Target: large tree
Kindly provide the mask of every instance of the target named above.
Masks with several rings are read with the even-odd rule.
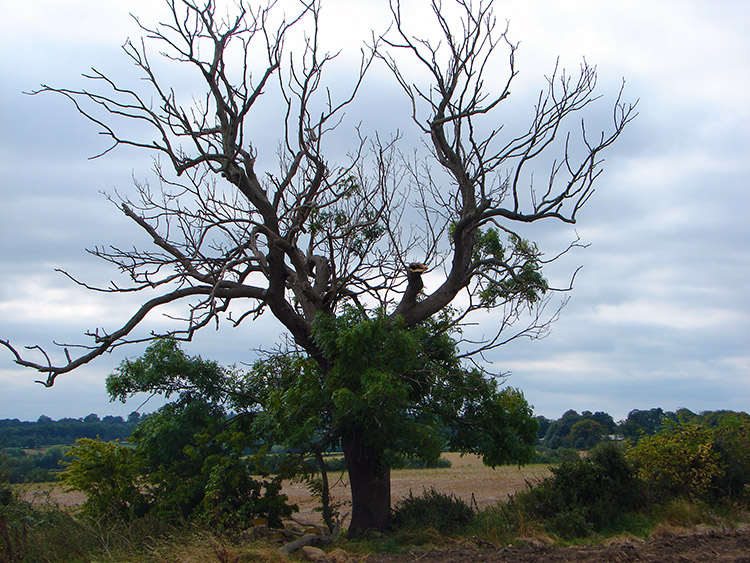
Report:
[[[482,310],[494,311],[491,333],[462,354],[472,358],[521,335],[538,336],[556,314],[543,316],[543,306],[555,291],[542,276],[542,267],[560,256],[546,257],[519,228],[546,220],[574,223],[601,172],[601,156],[636,113],[617,96],[609,130],[590,133],[575,116],[599,97],[595,95],[596,70],[584,62],[575,77],[556,68],[531,104],[530,120],[519,132],[506,131],[499,121],[515,75],[515,46],[498,26],[490,2],[431,0],[432,31],[406,20],[398,0],[390,0],[391,27],[362,50],[361,64],[350,72],[350,86],[327,87],[328,70],[337,57],[320,48],[318,1],[303,2],[295,15],[285,14],[273,3],[259,8],[241,0],[232,15],[211,1],[167,0],[171,18],[153,27],[137,20],[146,38],[123,46],[128,57],[144,75],[131,86],[95,69],[88,76],[92,88],[68,89],[42,86],[71,100],[113,142],[103,153],[124,145],[157,153],[155,170],[161,189],[136,183],[136,193],[117,200],[120,211],[148,234],[155,246],[150,249],[97,247],[91,251],[130,276],[133,285],[89,288],[112,293],[143,291],[150,295],[123,326],[88,332],[91,342],[75,357],[65,348],[63,363],[56,363],[44,349],[41,362],[24,356],[7,341],[1,341],[18,363],[46,374],[45,385],[120,345],[158,337],[136,331],[150,312],[180,303],[185,307],[184,326],[170,333],[175,338],[191,339],[196,330],[224,318],[235,327],[269,311],[286,328],[297,350],[314,361],[321,378],[342,376],[342,348],[316,333],[315,325],[327,327],[351,307],[363,313],[365,324],[387,319],[395,331],[415,328],[447,308],[454,311],[448,331]],[[414,131],[422,136],[422,150],[401,148],[401,133],[365,135],[363,126],[352,126],[345,156],[334,141],[346,133],[345,114],[367,85],[366,75],[374,64],[384,64],[404,93]],[[355,499],[353,528],[379,526],[388,520],[366,492],[382,479],[382,452],[373,448],[367,427],[354,427],[342,438]],[[180,91],[169,85],[161,64],[151,63],[152,44],[168,62],[193,72],[195,91]],[[262,146],[251,137],[253,119],[267,117],[275,103],[278,113],[279,146]],[[130,123],[149,133],[137,138]]]

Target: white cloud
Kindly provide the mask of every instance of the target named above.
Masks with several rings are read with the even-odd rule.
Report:
[[[698,305],[688,306],[684,303],[679,304],[640,300],[617,304],[601,304],[597,306],[593,315],[594,321],[603,325],[614,324],[640,325],[658,327],[665,327],[684,330],[705,329],[712,329],[741,324],[749,324],[750,316],[744,312]]]

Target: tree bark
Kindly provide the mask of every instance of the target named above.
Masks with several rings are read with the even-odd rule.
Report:
[[[360,534],[368,530],[382,530],[388,527],[390,519],[390,468],[383,463],[381,451],[368,445],[362,439],[363,433],[359,433],[355,430],[342,437],[342,446],[349,476],[352,496],[352,516],[349,532],[350,536]]]

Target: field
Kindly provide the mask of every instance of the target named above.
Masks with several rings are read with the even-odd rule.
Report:
[[[479,457],[472,455],[462,456],[456,453],[447,453],[442,455],[453,463],[450,468],[397,470],[392,472],[391,486],[392,490],[392,505],[408,495],[411,490],[414,495],[419,495],[426,489],[433,488],[437,491],[454,495],[479,508],[483,508],[506,498],[512,493],[525,487],[527,481],[533,482],[550,474],[547,465],[530,465],[519,468],[515,466],[504,466],[493,469],[484,465]],[[319,513],[313,510],[318,504],[319,500],[312,498],[304,484],[288,482],[284,485],[283,492],[288,495],[291,501],[299,506],[300,512],[296,517],[302,520],[313,522],[319,521]],[[32,500],[34,496],[49,491],[50,497],[63,506],[73,506],[81,504],[85,499],[82,493],[64,491],[59,487],[46,484],[26,485],[27,499]],[[350,501],[350,492],[346,475],[339,473],[330,473],[329,477],[332,487],[332,495],[337,503]],[[344,506],[342,513],[349,511]]]
[[[453,495],[480,509],[505,499],[514,492],[525,488],[527,481],[534,482],[547,476],[551,473],[546,465],[530,465],[519,468],[515,466],[504,466],[493,469],[484,465],[478,456],[447,453],[442,455],[452,463],[451,468],[394,470],[391,475],[391,490],[392,506],[409,494],[410,490],[416,496],[421,495],[424,490],[433,488],[439,492]],[[319,521],[318,513],[312,511],[318,505],[316,500],[311,498],[305,486],[297,483],[285,483],[283,491],[300,509],[297,519],[309,521]],[[333,488],[331,492],[336,502],[346,502],[351,500],[346,474],[333,473],[328,476]],[[340,512],[349,512],[345,506]]]

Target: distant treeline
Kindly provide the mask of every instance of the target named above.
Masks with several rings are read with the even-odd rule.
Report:
[[[91,414],[82,418],[63,418],[56,421],[47,416],[41,415],[36,422],[22,421],[15,419],[0,419],[0,448],[18,448],[31,449],[56,445],[72,445],[79,438],[90,438],[95,439],[98,435],[103,441],[127,440],[132,432],[143,417],[137,412],[133,412],[125,419],[121,416],[104,416],[101,420],[97,414]]]
[[[654,435],[670,424],[695,422],[710,428],[720,425],[722,420],[728,417],[738,417],[742,419],[750,420],[748,413],[724,410],[695,413],[685,408],[672,412],[657,408],[646,410],[633,409],[624,421],[616,423],[608,413],[584,411],[580,414],[574,410],[566,411],[557,421],[541,416],[536,417],[540,424],[538,445],[548,450],[566,449],[587,450],[605,440],[629,440],[636,444],[641,437]]]
[[[587,450],[606,439],[628,439],[635,443],[643,436],[654,435],[670,423],[698,422],[707,427],[717,426],[726,415],[734,415],[750,420],[748,413],[724,410],[695,413],[685,408],[672,412],[657,408],[646,410],[632,409],[624,421],[617,422],[606,412],[599,412],[567,410],[557,421],[541,416],[536,417],[540,425],[538,445],[550,450],[562,448]],[[63,418],[56,421],[42,414],[36,422],[22,421],[15,419],[0,419],[0,448],[16,448],[31,449],[59,445],[73,445],[78,438],[100,438],[105,441],[121,440],[126,441],[139,422],[148,416],[133,412],[125,419],[120,416],[104,416],[101,420],[96,413],[82,418]]]

